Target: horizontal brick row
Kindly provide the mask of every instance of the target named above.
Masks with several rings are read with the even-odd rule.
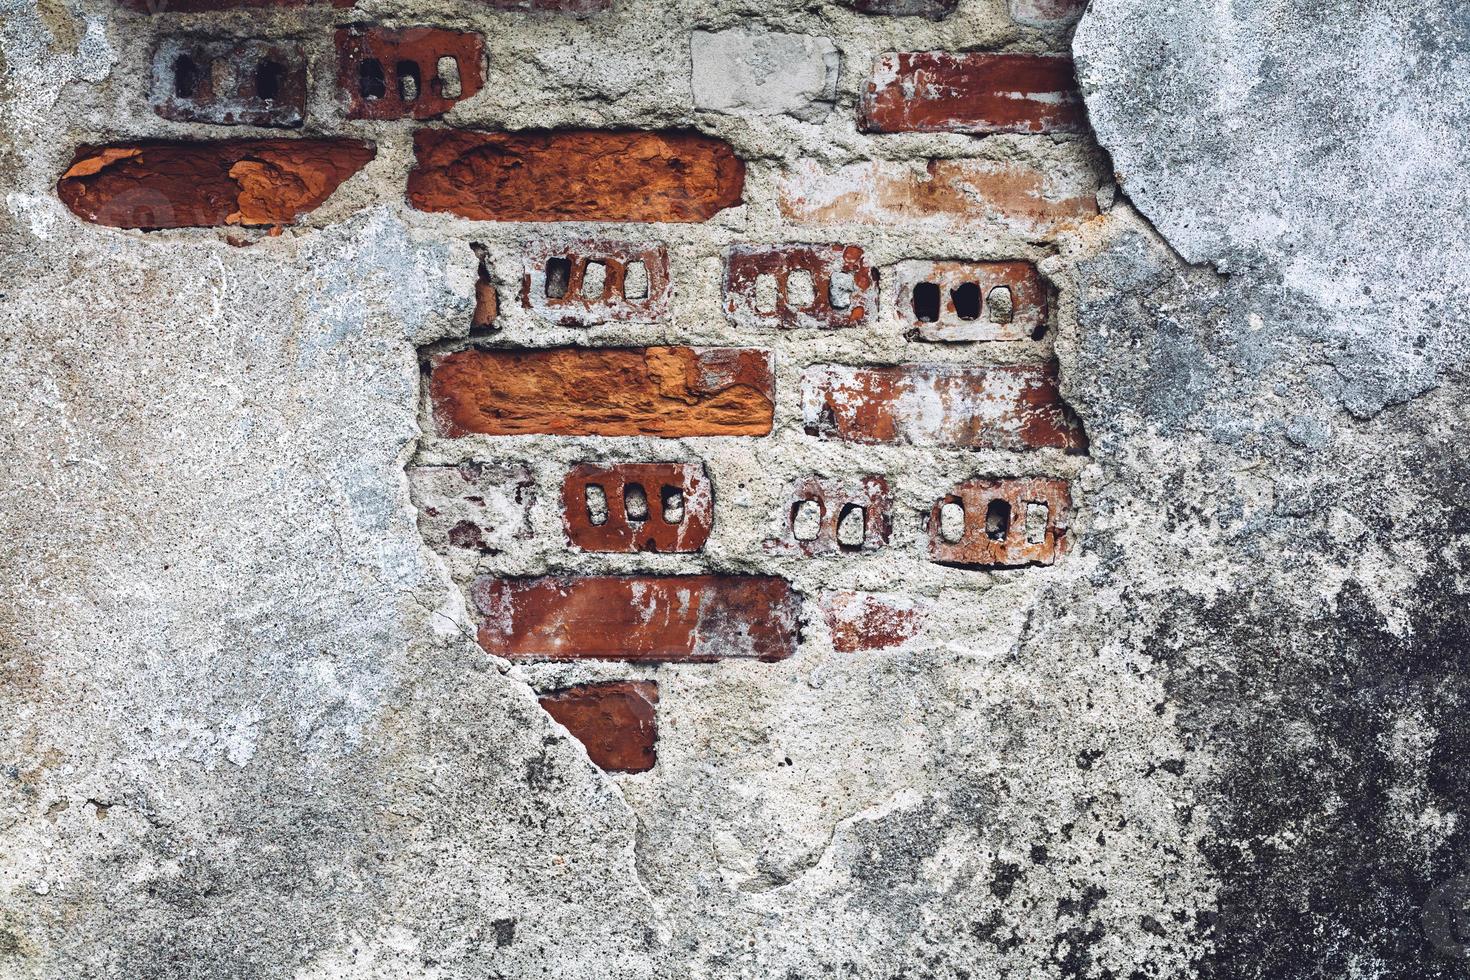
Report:
[[[1086,131],[1086,119],[1070,56],[999,53],[894,52],[882,55],[876,61],[861,102],[861,128],[871,132],[1045,133]]]

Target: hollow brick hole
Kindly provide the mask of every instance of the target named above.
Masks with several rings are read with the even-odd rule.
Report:
[[[601,526],[605,524],[608,518],[608,505],[605,489],[599,484],[588,484],[585,489],[585,498],[588,520],[593,526]]]
[[[1000,499],[992,499],[987,507],[985,521],[985,533],[992,541],[1001,541],[1005,539],[1009,532],[1011,521],[1011,507],[1007,501]]]
[[[857,549],[862,546],[866,532],[866,508],[856,504],[847,504],[843,508],[839,518],[837,533],[839,545],[845,549]]]
[[[642,485],[635,483],[627,483],[624,489],[624,511],[628,522],[645,522],[648,517],[648,502],[646,492]]]
[[[754,293],[756,310],[761,313],[773,313],[776,309],[778,297],[778,285],[775,275],[768,273],[761,273],[756,277]]]
[[[568,258],[554,257],[547,260],[545,272],[545,294],[548,298],[557,299],[564,298],[567,292],[570,276],[571,266]]]
[[[808,309],[814,306],[816,301],[815,287],[812,275],[808,270],[798,269],[791,272],[787,279],[787,306],[797,309]]]
[[[679,524],[684,520],[685,510],[684,494],[681,488],[672,486],[664,486],[661,491],[662,515],[665,522],[669,524]]]
[[[943,540],[948,543],[958,543],[964,536],[965,532],[966,516],[963,505],[960,501],[951,500],[942,505],[940,517],[940,533]]]
[[[458,99],[462,93],[462,82],[457,59],[451,56],[443,56],[438,59],[436,66],[436,74],[438,81],[439,95],[446,99]]]
[[[1045,542],[1047,528],[1049,521],[1049,508],[1047,504],[1039,502],[1028,502],[1026,506],[1025,524],[1026,540],[1028,544],[1040,544]]]
[[[941,297],[941,290],[937,284],[929,282],[923,282],[915,285],[913,292],[913,305],[915,317],[919,322],[936,322],[939,317]]]
[[[589,300],[602,300],[605,291],[607,279],[607,268],[604,263],[592,261],[587,263],[583,276],[581,291],[583,298]]]
[[[829,305],[835,310],[845,310],[850,308],[853,296],[857,290],[856,280],[852,274],[839,270],[832,275],[828,290]]]
[[[973,321],[978,319],[981,313],[982,295],[979,286],[975,283],[966,282],[951,291],[951,299],[958,317],[964,321]]]
[[[399,95],[402,101],[411,103],[417,100],[420,91],[421,77],[419,66],[413,61],[404,60],[397,63],[395,70],[398,82]]]
[[[821,506],[816,500],[802,500],[793,505],[791,521],[793,537],[799,541],[811,541],[816,539],[820,531],[821,515]]]
[[[285,73],[285,67],[277,61],[267,59],[261,62],[257,67],[255,75],[255,94],[257,98],[268,101],[275,100],[280,94],[281,82]]]
[[[359,89],[363,98],[369,100],[375,100],[383,98],[387,91],[385,76],[381,62],[375,59],[366,59],[359,65]]]
[[[646,265],[641,261],[634,261],[627,264],[624,276],[624,297],[630,300],[647,298],[649,291],[649,281]]]
[[[176,97],[183,98],[192,98],[198,89],[199,75],[199,70],[191,55],[183,54],[176,59],[174,66],[174,92]]]
[[[1006,286],[998,286],[991,290],[987,302],[989,321],[996,323],[1011,323],[1014,315],[1014,307],[1013,298],[1010,288]]]

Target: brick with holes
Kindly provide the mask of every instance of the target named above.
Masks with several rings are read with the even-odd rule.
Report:
[[[856,325],[864,321],[877,302],[877,278],[859,246],[834,244],[790,244],[786,245],[745,245],[733,247],[726,255],[723,294],[726,317],[736,326],[752,329],[831,329]]]
[[[1088,443],[1080,421],[1060,397],[1056,362],[1030,364],[967,366],[912,364],[870,367],[814,364],[802,374],[802,413],[806,433],[826,439],[868,444],[904,444],[1022,451],[1049,448],[1085,453]]]
[[[409,467],[408,474],[411,495],[418,512],[419,527],[426,544],[441,554],[448,555],[455,549],[488,554],[499,553],[517,540],[531,537],[531,511],[534,500],[534,478],[525,464],[477,462],[449,465],[423,465]]]
[[[480,617],[479,640],[486,652],[514,660],[615,660],[635,662],[707,662],[736,657],[774,662],[793,655],[800,640],[800,598],[784,579],[767,576],[700,575],[676,576],[637,575],[633,576],[550,576],[535,578],[479,578],[470,591]]]
[[[545,320],[565,326],[588,326],[611,322],[656,322],[668,314],[670,291],[668,250],[659,243],[632,243],[603,240],[582,240],[562,243],[544,243],[530,247],[525,254],[520,303]]]
[[[1060,55],[972,52],[891,52],[878,56],[861,100],[861,127],[869,132],[952,132],[976,134],[1007,133],[1079,133],[1088,127],[1071,57]]]
[[[934,504],[928,523],[929,559],[942,564],[971,568],[1011,568],[1032,565],[1050,565],[1067,550],[1072,502],[1068,482],[1060,479],[1035,477],[1031,478],[977,479],[964,482]]]
[[[702,549],[709,537],[713,521],[713,496],[711,484],[702,463],[585,463],[574,466],[563,482],[563,517],[566,534],[573,545],[587,551],[622,553],[648,552],[665,553],[693,553]]]
[[[783,536],[765,542],[766,551],[775,554],[814,556],[818,555],[877,551],[887,544],[891,531],[891,497],[889,485],[882,476],[868,475],[863,477],[827,479],[814,476],[799,479],[790,486],[782,500]]]
[[[657,683],[649,681],[618,681],[578,685],[541,694],[538,699],[542,708],[584,746],[591,762],[605,771],[631,773],[649,771],[656,763],[656,705],[658,701]]]
[[[349,27],[336,30],[335,43],[338,59],[338,89],[349,105],[349,119],[428,119],[442,116],[461,100],[474,96],[483,85],[481,36],[477,33],[426,27],[415,27],[393,30],[376,27]]]
[[[825,594],[819,605],[828,625],[834,651],[847,653],[898,648],[919,636],[930,610],[930,603],[926,600],[898,594],[879,594],[841,591]]]
[[[430,365],[429,395],[437,427],[444,436],[542,434],[612,436],[764,436],[772,430],[774,410],[774,380],[770,353],[758,349],[667,347],[625,348],[561,348],[525,350],[463,350],[435,358]]]
[[[213,40],[202,38],[169,38],[159,43],[152,56],[150,102],[158,116],[175,121],[271,127],[300,127],[306,115],[307,60],[302,44],[293,41]]]
[[[1048,290],[1034,264],[1021,261],[982,262],[909,260],[893,266],[890,274],[895,284],[892,311],[899,321],[924,340],[949,342],[1016,341],[1038,338],[1045,332],[1048,315]]]

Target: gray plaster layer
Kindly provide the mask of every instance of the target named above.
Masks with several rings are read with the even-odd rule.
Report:
[[[331,11],[138,18],[104,0],[0,1],[0,332],[0,565],[0,977],[328,978],[1453,976],[1461,964],[1425,938],[1421,919],[1465,866],[1464,577],[1467,474],[1454,445],[1468,414],[1454,392],[1457,306],[1439,306],[1433,344],[1322,301],[1321,262],[1378,281],[1373,250],[1314,231],[1311,276],[1297,277],[1269,242],[1185,227],[1216,205],[1191,189],[1240,183],[1243,206],[1312,152],[1343,153],[1305,113],[1280,132],[1282,171],[1245,171],[1252,128],[1212,141],[1159,111],[1210,83],[1151,55],[1171,22],[1194,60],[1225,44],[1194,9],[1099,0],[1080,30],[1090,108],[1145,221],[1124,201],[1055,246],[1004,229],[786,227],[772,190],[797,163],[973,156],[1044,164],[1110,193],[1103,157],[1087,138],[860,135],[854,106],[868,65],[885,50],[1056,49],[1066,37],[1014,24],[1001,0],[967,0],[946,20],[863,16],[839,3],[620,2],[613,14],[583,21],[487,12],[470,3],[364,3],[354,15],[480,29],[489,44],[490,84],[449,116],[468,126],[693,126],[730,140],[750,165],[745,204],[702,226],[580,228],[576,231],[669,243],[675,294],[666,323],[551,328],[513,302],[524,246],[565,230],[480,224],[409,211],[400,200],[411,157],[409,126],[345,122],[326,71],[314,71],[307,134],[348,131],[376,142],[379,156],[301,226],[276,239],[204,231],[134,234],[78,224],[51,191],[76,142],[239,133],[163,122],[146,111],[147,53],[171,29],[299,38],[326,65]],[[705,461],[716,489],[716,532],[699,568],[783,574],[812,599],[831,588],[909,592],[932,609],[924,640],[899,650],[836,656],[816,614],[789,662],[651,667],[498,664],[477,650],[458,583],[477,573],[691,571],[690,558],[574,555],[562,540],[555,494],[569,462],[651,458]],[[764,440],[435,439],[422,411],[419,354],[465,342],[476,259],[470,243],[482,243],[505,309],[494,344],[736,342],[772,348],[780,386],[775,433]],[[775,334],[732,328],[719,313],[720,254],[733,243],[798,239],[860,242],[880,267],[913,258],[1034,259],[1059,288],[1058,325],[1043,341],[986,346],[915,343],[884,316],[852,332]],[[1017,362],[1055,354],[1093,440],[1092,458],[819,444],[803,435],[794,392],[807,362]],[[977,575],[922,560],[922,520],[934,498],[971,475],[1024,473],[1073,477],[1080,549],[1054,568]],[[812,117],[703,110],[692,99],[690,33],[736,29],[832,39],[843,61],[831,112]],[[417,532],[403,466],[477,460],[530,474],[530,535],[483,559],[438,560]],[[851,476],[880,467],[896,482],[895,547],[872,558],[816,562],[767,555],[783,487],[798,475]],[[660,759],[651,773],[608,778],[534,704],[536,689],[616,676],[659,681]],[[1313,60],[1384,8],[1333,7],[1341,21],[1278,3],[1235,6],[1236,39],[1294,33]],[[1335,182],[1290,218],[1305,229],[1371,199],[1429,200],[1430,179],[1417,191]],[[1418,237],[1386,205],[1342,228],[1398,237],[1406,267],[1440,262],[1460,241]],[[1382,78],[1411,77],[1423,31],[1386,49]],[[1340,58],[1338,88],[1368,94],[1367,72]],[[1148,157],[1148,128],[1178,140]]]

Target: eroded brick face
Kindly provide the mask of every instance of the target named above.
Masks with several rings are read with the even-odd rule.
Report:
[[[863,322],[877,302],[877,278],[858,245],[800,245],[738,246],[726,253],[723,291],[726,315],[734,325],[746,328],[829,329],[851,326]]]
[[[1040,338],[1046,330],[1048,311],[1047,289],[1036,267],[1028,262],[904,261],[893,267],[895,317],[923,340],[950,342],[1017,341]]]
[[[806,432],[823,438],[868,444],[899,443],[984,449],[1027,450],[1049,448],[1080,452],[1088,445],[1080,423],[1059,396],[1056,363],[964,367],[916,364],[865,368],[821,364],[807,369],[802,376],[802,412]]]
[[[690,553],[701,550],[709,537],[713,522],[713,491],[702,464],[660,463],[585,464],[575,466],[564,480],[562,505],[564,525],[570,543],[586,551],[629,553],[637,552]]]
[[[573,130],[500,133],[429,129],[415,132],[416,166],[409,176],[409,202],[420,210],[450,212],[469,219],[496,221],[554,221],[699,222],[741,202],[745,166],[725,141],[686,131]]]
[[[929,601],[899,594],[877,594],[843,591],[824,594],[820,606],[829,629],[834,650],[840,653],[882,650],[900,647],[920,634],[930,609]]]
[[[658,700],[658,684],[648,681],[621,681],[579,685],[546,693],[538,698],[540,705],[586,748],[590,761],[605,771],[631,773],[649,771],[656,763],[656,707]]]
[[[834,479],[807,477],[794,483],[785,495],[784,532],[781,537],[766,542],[765,547],[771,553],[813,556],[846,552],[874,552],[886,546],[891,532],[891,496],[888,481],[878,474],[858,478]]]
[[[445,436],[535,434],[630,436],[764,435],[771,430],[774,406],[774,382],[769,355],[765,351],[741,348],[650,347],[646,348],[560,348],[521,350],[463,350],[437,359],[431,367],[430,398],[438,429]]]
[[[243,8],[286,8],[308,6],[347,8],[354,6],[356,0],[117,0],[123,7],[150,14],[211,12]]]
[[[301,125],[306,115],[307,59],[301,43],[288,41],[210,40],[199,38],[170,38],[160,43],[153,55],[150,100],[158,116],[175,121],[235,125],[293,127]]]
[[[471,591],[480,618],[479,641],[487,652],[510,659],[545,660],[597,659],[642,662],[676,662],[747,658],[773,662],[793,655],[799,639],[800,600],[784,579],[766,576],[689,575],[685,576],[603,576],[477,579]]]
[[[998,53],[894,52],[878,57],[862,97],[862,128],[874,132],[915,132],[1011,133],[1083,132],[1087,124],[1070,56]]]
[[[981,224],[1033,234],[1052,235],[1068,230],[1097,215],[1096,188],[1072,172],[1044,169],[1023,163],[970,159],[938,159],[919,165],[878,160],[852,164],[833,170],[804,159],[777,180],[782,216],[800,224],[959,228]]]
[[[612,322],[656,322],[668,314],[670,283],[667,249],[658,243],[630,243],[605,240],[582,240],[560,243],[542,243],[526,251],[521,292],[522,305],[544,319],[565,326],[587,326]]]
[[[437,552],[448,555],[456,549],[483,554],[499,553],[515,542],[531,536],[531,510],[535,497],[535,481],[529,468],[522,464],[486,462],[467,462],[455,465],[409,467],[408,474],[411,493],[417,511],[420,531],[426,543]]]
[[[357,139],[292,140],[280,139],[187,143],[147,142],[109,146],[82,146],[57,185],[58,196],[72,211],[85,220],[114,227],[150,229],[230,225],[267,226],[288,224],[322,204],[341,183],[374,157],[374,147]]]
[[[349,117],[356,119],[428,119],[441,116],[462,100],[474,96],[482,86],[482,39],[477,33],[425,27],[390,30],[374,27],[350,27],[337,30],[334,41],[338,56],[338,89],[350,104]]]
[[[929,556],[934,562],[976,568],[1001,568],[1052,564],[1066,549],[1072,499],[1066,480],[1027,477],[1023,479],[977,479],[964,482],[935,504],[929,518]]]
[[[920,16],[932,19],[941,19],[947,16],[957,8],[959,0],[842,0],[850,7],[861,12],[869,14],[893,16]]]

